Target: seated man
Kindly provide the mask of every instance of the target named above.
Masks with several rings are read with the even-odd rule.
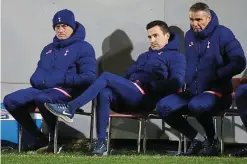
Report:
[[[231,30],[223,26],[219,25],[218,19],[215,13],[204,3],[197,3],[192,5],[189,12],[191,28],[185,35],[185,43],[187,62],[187,67],[185,79],[186,84],[186,88],[184,92],[170,95],[160,100],[156,107],[157,111],[166,121],[172,127],[185,135],[189,139],[192,141],[188,149],[187,153],[180,155],[195,155],[212,156],[218,154],[218,141],[215,137],[215,131],[213,121],[213,115],[218,113],[222,110],[230,107],[232,101],[231,94],[233,90],[231,81],[232,77],[240,73],[245,69],[246,61],[242,47],[231,31]],[[181,115],[185,113],[195,116],[204,129],[206,134],[206,138],[203,144],[199,140],[198,133]]]
[[[240,112],[240,116],[243,123],[246,129],[247,127],[247,84],[245,84],[241,85],[241,86],[237,88],[236,93],[236,105]],[[241,157],[247,157],[247,147],[245,148],[244,148],[232,154],[232,156]]]
[[[100,77],[80,96],[67,104],[54,104],[46,103],[45,105],[49,111],[50,111],[55,115],[62,118],[66,121],[70,122],[74,115],[76,109],[84,105],[98,96],[97,107],[97,131],[98,141],[94,150],[92,153],[98,155],[103,155],[108,151],[105,143],[106,139],[106,132],[110,111],[111,109],[117,112],[145,112],[153,110],[158,100],[164,96],[171,93],[177,92],[183,86],[186,66],[185,56],[179,52],[179,39],[177,35],[173,33],[171,33],[166,23],[162,21],[151,21],[146,27],[150,43],[150,47],[148,51],[140,55],[137,60],[128,70],[124,78],[110,73],[102,73]]]
[[[57,103],[65,103],[75,96],[78,95],[94,81],[96,77],[96,62],[94,48],[84,40],[85,36],[85,29],[80,23],[75,21],[74,15],[72,11],[66,9],[57,12],[53,18],[53,28],[55,31],[55,35],[53,42],[44,47],[41,53],[39,62],[35,71],[31,77],[30,80],[32,87],[16,91],[6,96],[5,97],[3,102],[6,108],[9,112],[18,122],[24,129],[37,138],[37,142],[41,145],[47,144],[48,142],[47,138],[39,131],[29,113],[29,108],[33,109],[37,106],[42,114],[43,118],[48,125],[51,133],[54,132],[56,117],[44,108],[44,102]]]

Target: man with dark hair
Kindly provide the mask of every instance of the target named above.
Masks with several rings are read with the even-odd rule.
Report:
[[[162,21],[153,21],[148,24],[146,28],[148,33],[148,38],[150,42],[150,47],[148,51],[141,54],[133,65],[129,67],[124,78],[110,73],[104,72],[83,94],[76,99],[66,104],[54,104],[46,103],[46,108],[55,115],[62,118],[67,122],[71,122],[76,109],[84,105],[98,96],[97,107],[97,131],[98,141],[92,154],[99,155],[103,155],[107,153],[106,140],[106,132],[110,111],[111,109],[117,112],[145,112],[153,110],[157,101],[166,95],[176,92],[181,88],[184,82],[184,78],[186,66],[185,56],[179,52],[179,39],[177,35],[173,33],[171,33],[166,23]]]
[[[215,131],[212,116],[230,107],[232,101],[231,94],[233,90],[231,81],[232,77],[240,73],[245,69],[246,61],[243,50],[239,42],[235,37],[231,30],[219,24],[216,14],[204,3],[197,3],[191,6],[189,13],[191,29],[185,34],[185,43],[187,62],[187,67],[185,79],[186,86],[184,92],[170,95],[162,99],[156,106],[157,110],[167,123],[185,135],[191,142],[190,146],[185,154],[183,153],[180,155],[192,155],[213,156],[218,154],[218,140],[215,135]],[[198,133],[181,115],[185,113],[193,114],[205,130],[205,138],[204,142],[200,141]]]
[[[171,32],[168,26],[165,22],[157,20],[156,20],[154,21],[153,21],[147,24],[146,26],[146,30],[148,30],[156,26],[159,26],[161,30],[162,30],[164,34],[168,33],[170,35]]]
[[[76,21],[72,11],[65,9],[57,12],[54,16],[52,20],[55,33],[55,37],[53,38],[53,42],[44,47],[41,53],[37,67],[30,79],[30,83],[32,87],[26,89],[22,89],[5,96],[3,102],[6,108],[9,112],[18,122],[26,130],[31,134],[36,137],[36,143],[41,146],[47,145],[48,141],[47,137],[37,128],[29,113],[29,109],[33,109],[37,106],[44,120],[48,125],[50,133],[53,134],[55,127],[56,118],[44,107],[44,102],[57,103],[64,103],[69,101],[77,95],[77,96],[91,84],[96,79],[96,62],[94,49],[88,42],[84,41],[85,37],[85,27]],[[48,151],[53,151],[52,142],[50,142]]]

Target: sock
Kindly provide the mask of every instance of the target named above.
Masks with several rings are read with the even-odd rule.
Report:
[[[193,139],[195,139],[202,142],[205,141],[205,136],[204,138],[201,134],[200,136],[200,133],[197,133],[196,137]]]

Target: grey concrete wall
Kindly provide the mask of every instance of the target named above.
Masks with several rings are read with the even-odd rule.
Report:
[[[189,22],[188,13],[189,7],[197,0],[156,0],[152,1],[148,0],[86,0],[82,1],[76,0],[20,0],[2,0],[1,12],[2,10],[1,22],[2,26],[1,63],[1,94],[2,100],[5,95],[18,89],[29,87],[29,79],[35,68],[42,48],[51,41],[54,35],[51,22],[52,18],[56,11],[66,8],[70,9],[75,13],[76,19],[84,25],[86,29],[86,40],[94,46],[99,64],[99,71],[109,71],[120,75],[125,71],[126,67],[134,61],[140,53],[146,51],[148,47],[148,42],[145,27],[147,23],[155,19],[165,20],[173,29],[181,34],[181,43],[183,43],[182,35],[189,29]],[[245,8],[247,5],[247,1],[243,0],[234,1],[230,0],[204,0],[218,15],[221,23],[231,28],[236,36],[242,44],[245,52],[247,52],[247,39],[245,29],[247,29],[247,23],[244,21],[247,14]],[[136,134],[137,121],[123,119],[113,121],[113,137],[120,138],[134,138],[138,135]],[[237,116],[234,124],[231,124],[231,118],[227,119],[228,124],[231,129],[227,134],[229,142],[247,142],[247,134],[243,130],[241,122]],[[148,132],[149,138],[167,138],[176,140],[178,135],[175,131],[170,129],[164,135],[161,131],[161,120],[151,120],[148,124]],[[76,115],[74,124],[69,124],[88,137],[89,133],[89,118]],[[85,107],[85,109],[90,111],[90,103]],[[244,76],[242,74],[237,76]]]

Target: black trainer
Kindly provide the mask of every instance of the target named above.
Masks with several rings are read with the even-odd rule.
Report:
[[[235,152],[231,154],[231,156],[236,157],[247,157],[247,147],[245,148],[244,148]]]
[[[203,148],[201,152],[200,153],[201,156],[218,156],[219,154],[219,143],[218,139],[205,139],[205,141],[203,143]]]
[[[198,154],[201,150],[203,148],[202,143],[202,142],[196,139],[194,139],[191,143],[187,151],[188,152],[182,152],[176,155],[181,156],[197,156]]]

